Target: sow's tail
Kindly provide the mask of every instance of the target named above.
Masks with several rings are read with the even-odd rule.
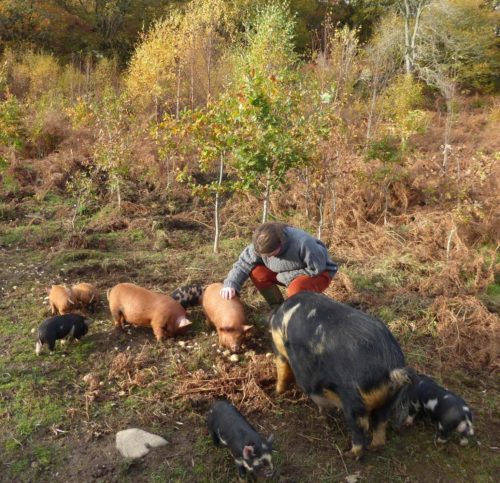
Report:
[[[188,285],[178,288],[171,293],[171,297],[182,305],[185,310],[189,306],[193,306],[201,304],[201,299],[204,289],[201,285],[194,284],[192,285]]]
[[[418,381],[418,377],[415,371],[410,368],[406,367],[392,370],[390,374],[390,379],[395,392],[395,396],[392,402],[391,407],[390,418],[395,427],[398,428],[402,426],[408,415],[409,411],[413,387]]]

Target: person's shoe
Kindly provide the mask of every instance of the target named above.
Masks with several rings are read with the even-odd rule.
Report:
[[[276,308],[284,302],[284,298],[280,290],[277,285],[273,285],[269,287],[264,289],[257,289],[272,309]]]

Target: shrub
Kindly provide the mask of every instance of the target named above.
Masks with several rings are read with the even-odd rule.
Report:
[[[0,100],[0,145],[19,150],[23,148],[25,141],[25,132],[22,120],[23,112],[23,106],[16,96],[8,94],[4,100]]]

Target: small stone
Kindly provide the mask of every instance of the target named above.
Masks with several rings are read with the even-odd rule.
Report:
[[[345,477],[345,481],[348,483],[356,483],[361,479],[360,472],[356,472],[355,474],[349,475]]]
[[[273,355],[273,353],[269,353],[271,352],[265,354],[266,359],[267,358],[271,358]]]
[[[239,360],[239,356],[236,354],[232,354],[229,358],[230,361],[233,362],[238,362]]]
[[[231,353],[230,350],[226,349],[228,350],[226,350],[222,353],[225,357],[229,357]]]
[[[144,456],[149,453],[151,448],[163,446],[167,444],[167,441],[161,437],[147,432],[137,428],[131,428],[126,430],[120,431],[116,434],[116,447],[124,457],[136,459]]]

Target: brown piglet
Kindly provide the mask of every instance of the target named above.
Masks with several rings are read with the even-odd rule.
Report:
[[[91,313],[95,312],[95,308],[99,301],[99,294],[95,286],[89,283],[81,282],[83,283],[76,284],[71,287],[71,291],[73,295],[74,301],[77,304],[82,308],[86,309]]]
[[[48,287],[46,290],[49,296],[49,302],[51,310],[52,315],[56,315],[58,314],[62,315],[70,313],[75,311],[76,307],[75,302],[71,289],[63,285],[52,285],[50,289]]]
[[[121,283],[114,286],[107,294],[112,317],[116,327],[123,328],[124,322],[138,326],[151,327],[157,340],[160,341],[164,338],[172,337],[184,333],[192,323],[186,317],[186,310],[168,295],[156,293],[131,283]]]
[[[215,327],[217,331],[219,339],[219,345],[227,348],[234,352],[238,352],[245,338],[246,333],[252,329],[253,325],[245,325],[246,319],[243,305],[239,297],[237,296],[230,300],[225,300],[220,296],[220,291],[223,286],[223,283],[214,283],[207,286],[204,290],[202,297],[202,307],[208,319]]]

